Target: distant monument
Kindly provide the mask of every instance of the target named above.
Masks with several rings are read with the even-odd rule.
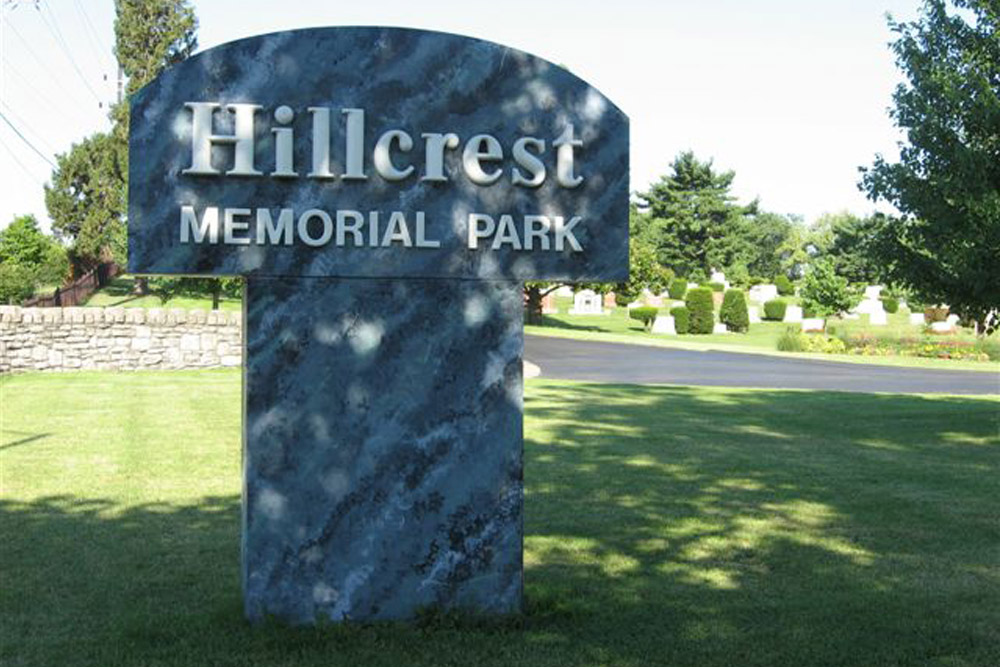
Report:
[[[135,274],[240,275],[245,277],[244,469],[242,567],[245,614],[254,621],[273,616],[292,623],[410,617],[420,608],[456,608],[502,613],[519,611],[522,604],[522,289],[524,280],[622,282],[628,277],[628,119],[605,96],[559,66],[505,46],[456,35],[395,28],[322,28],[255,36],[207,50],[167,70],[131,99],[129,218],[129,270]]]

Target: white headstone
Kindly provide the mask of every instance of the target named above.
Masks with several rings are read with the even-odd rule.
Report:
[[[909,324],[916,326],[921,326],[925,324],[925,318],[923,313],[911,313],[909,316]]]
[[[760,323],[761,319],[759,313],[759,308],[756,306],[748,306],[749,323]]]
[[[689,290],[694,289],[699,287],[698,283],[689,282],[687,285],[687,289]]]
[[[568,313],[572,315],[603,315],[608,314],[603,310],[602,297],[591,290],[583,290],[574,294],[574,304]]]
[[[713,328],[713,334],[723,334],[728,333],[728,327],[723,323],[716,323]]]
[[[866,298],[862,300],[854,310],[855,313],[864,314],[885,313],[883,305],[881,300],[877,298]]]
[[[676,335],[675,322],[674,317],[670,316],[657,316],[653,324],[651,332],[655,334]]]
[[[958,315],[954,314],[949,314],[946,319],[946,321],[953,326],[957,326],[960,319]]]
[[[748,296],[749,300],[753,302],[762,303],[778,298],[778,291],[776,285],[770,284],[763,284],[761,285],[755,285],[750,288]]]
[[[955,333],[955,326],[947,321],[943,322],[934,322],[930,324],[931,331],[935,333]]]
[[[883,326],[887,324],[887,316],[885,310],[877,310],[869,313],[869,325],[876,326]]]
[[[786,323],[800,323],[803,318],[802,307],[795,305],[788,305],[786,309],[785,316],[783,320]]]
[[[841,319],[848,320],[856,320],[860,319],[860,315],[856,312],[849,312],[841,314]]]
[[[870,285],[865,288],[864,293],[864,299],[869,300],[880,300],[880,294],[884,286],[878,285]]]
[[[907,301],[903,299],[899,299],[898,303],[898,307],[901,309],[909,309],[909,307]]]
[[[641,301],[636,300],[626,305],[628,309],[643,307],[646,305]]]
[[[710,282],[723,284],[725,289],[729,289],[730,285],[726,278],[724,273],[720,271],[713,271],[710,278]]]
[[[804,332],[822,332],[825,328],[825,322],[823,318],[803,318],[801,324],[801,330]]]

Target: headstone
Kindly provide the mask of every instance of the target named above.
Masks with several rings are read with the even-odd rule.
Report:
[[[821,332],[825,330],[825,320],[822,318],[803,318],[801,324],[801,331],[806,332]]]
[[[957,314],[951,314],[947,315],[946,321],[954,327],[958,325],[960,318]]]
[[[688,290],[694,289],[699,287],[699,283],[690,282],[686,285]]]
[[[484,612],[516,612],[522,607],[522,352],[523,280],[619,282],[628,278],[628,120],[608,99],[563,68],[498,44],[449,34],[394,28],[320,28],[262,35],[208,49],[168,69],[130,99],[129,270],[135,274],[243,275],[245,284],[244,472],[242,574],[245,613],[254,622],[272,616],[291,623],[412,617],[420,609],[459,608]]]
[[[952,334],[956,332],[956,327],[951,323],[947,321],[939,321],[930,323],[930,329],[932,333],[939,334]]]
[[[567,312],[571,315],[604,315],[609,314],[602,308],[602,299],[600,295],[591,290],[583,290],[574,294],[574,306]]]
[[[663,306],[663,301],[661,297],[652,293],[649,289],[644,289],[642,293],[643,295],[643,300],[647,306],[657,307],[658,308]]]
[[[783,322],[788,323],[800,323],[803,318],[803,312],[800,306],[790,304],[787,306]]]
[[[713,327],[713,334],[723,334],[728,333],[728,328],[726,324],[722,323],[715,323]]]
[[[778,298],[778,291],[776,285],[770,284],[763,284],[761,285],[755,285],[750,288],[748,295],[748,299],[752,302],[762,304]]]
[[[862,300],[853,310],[854,313],[870,315],[880,313],[885,314],[884,307],[880,297],[882,286],[875,285],[873,286],[867,286],[864,291],[864,296]]]
[[[748,315],[750,324],[759,323],[762,321],[759,312],[759,306],[748,306]]]
[[[869,325],[876,326],[882,326],[887,325],[887,313],[883,310],[869,312],[868,319]]]
[[[864,293],[864,299],[873,300],[879,300],[883,286],[879,285],[870,285],[865,288]]]
[[[674,317],[667,315],[658,315],[655,320],[652,327],[652,333],[657,334],[676,335],[675,322]]]
[[[911,313],[909,316],[909,324],[916,326],[923,326],[925,323],[925,317],[923,313]]]
[[[603,298],[603,305],[605,309],[612,310],[616,307],[616,295],[612,292],[606,293]]]
[[[712,271],[710,278],[710,282],[723,284],[725,289],[729,290],[730,285],[726,278],[724,273],[720,271]]]
[[[555,300],[554,294],[550,292],[542,297],[542,314],[556,314],[559,312]]]
[[[904,299],[899,299],[898,304],[899,309],[905,309],[909,310],[908,302]]]

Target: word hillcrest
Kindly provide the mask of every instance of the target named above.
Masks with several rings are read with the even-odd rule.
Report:
[[[530,135],[517,138],[508,149],[513,162],[508,171],[503,163],[508,159],[504,147],[496,137],[486,133],[474,134],[463,142],[455,132],[424,132],[419,134],[423,144],[422,151],[415,149],[415,140],[409,132],[396,128],[383,131],[370,149],[365,144],[365,110],[358,108],[340,109],[344,127],[343,168],[340,173],[334,171],[331,144],[332,108],[310,106],[305,109],[311,116],[311,167],[304,177],[322,180],[364,181],[368,179],[365,156],[369,154],[375,171],[383,180],[395,182],[418,177],[421,182],[442,183],[449,181],[445,166],[446,153],[459,150],[462,170],[468,180],[479,186],[492,185],[508,174],[512,185],[536,189],[546,181],[548,168],[545,162],[547,141]],[[288,105],[278,105],[273,112],[274,157],[273,169],[265,174],[255,166],[256,114],[265,107],[252,103],[187,102],[183,105],[191,112],[191,162],[182,175],[296,178],[302,175],[296,166],[293,122],[297,113]],[[552,140],[556,183],[563,188],[577,188],[585,179],[575,171],[575,149],[583,146],[582,139],[576,138],[573,124],[567,123],[560,134]],[[213,146],[233,146],[232,166],[224,171],[213,164]],[[215,116],[227,113],[233,133],[215,133]],[[420,170],[412,159],[412,154],[423,152]]]

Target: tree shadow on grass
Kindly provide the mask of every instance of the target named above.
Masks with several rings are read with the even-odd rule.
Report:
[[[447,617],[427,623],[293,629],[270,626],[252,628],[243,621],[239,585],[239,496],[199,498],[188,504],[128,504],[122,499],[85,499],[68,496],[0,501],[3,633],[0,663],[24,665],[594,665],[759,665],[996,664],[1000,651],[1000,521],[997,403],[983,400],[805,392],[706,390],[538,382],[529,389],[526,452],[526,615],[517,623]]]

